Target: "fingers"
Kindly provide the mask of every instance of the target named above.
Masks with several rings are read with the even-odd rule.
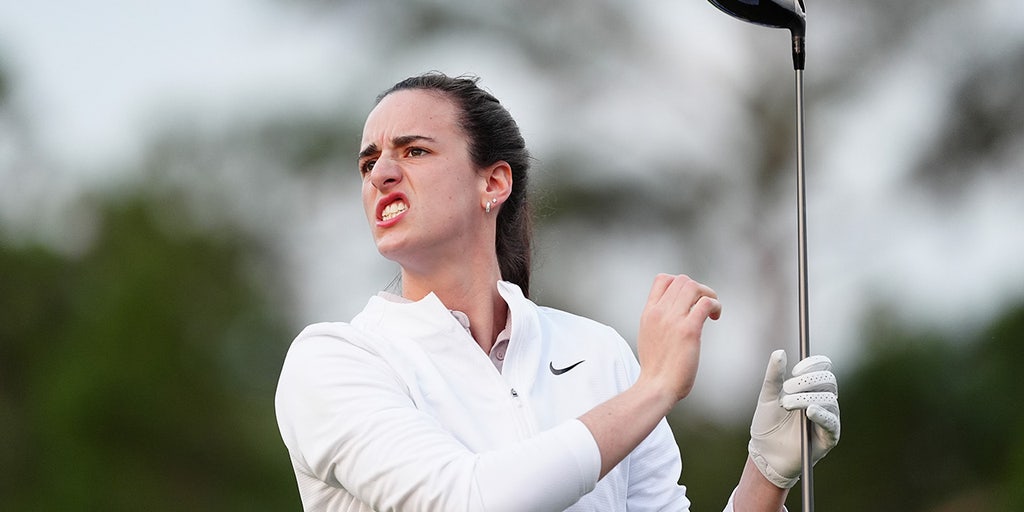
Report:
[[[807,409],[807,418],[820,427],[821,431],[818,435],[828,443],[829,447],[833,446],[839,441],[841,430],[841,425],[838,413],[830,411],[825,408],[812,403]]]
[[[838,400],[836,394],[828,392],[808,392],[810,393],[788,394],[782,396],[780,403],[782,407],[788,410],[805,409],[813,404],[832,410],[838,411]]]
[[[678,300],[682,302],[682,307],[688,307],[688,312],[697,315],[701,318],[710,318],[714,320],[720,317],[721,307],[717,293],[709,287],[689,278],[684,275],[676,277],[676,283],[681,287]]]
[[[783,390],[788,394],[793,394],[809,392],[826,392],[838,394],[838,387],[836,377],[831,371],[816,371],[813,372],[795,376],[786,380],[783,386]]]
[[[770,356],[766,370],[763,384],[759,398],[759,402],[764,403],[774,402],[778,400],[782,391],[787,363],[787,356],[785,351],[780,349],[773,352]]]
[[[703,328],[707,318],[718,318],[722,311],[714,290],[684,275],[676,276],[661,274],[655,278],[646,306],[642,312],[637,344],[642,376],[648,381],[655,382],[664,387],[679,400],[688,395],[694,381],[698,366]]]
[[[714,290],[684,275],[673,276],[665,274],[659,274],[656,278],[649,295],[647,304],[648,308],[662,307],[684,315],[694,314],[702,320],[706,318],[717,320],[721,315],[722,307]]]
[[[792,375],[796,376],[811,372],[822,371],[831,371],[832,367],[832,362],[827,356],[821,355],[813,355],[815,356],[810,356],[798,362],[793,368]]]
[[[838,415],[838,386],[836,376],[831,372],[832,364],[829,357],[819,355],[806,358],[795,365],[792,372],[793,377],[786,379],[783,385],[784,396],[781,401],[781,405],[788,410],[799,409],[805,409],[814,404]]]
[[[691,314],[695,314],[702,318],[709,318],[712,320],[717,320],[721,317],[722,307],[719,300],[704,296],[699,298],[694,306],[690,309]]]
[[[668,288],[674,281],[674,277],[666,274],[659,274],[656,276],[647,301],[647,306],[651,307],[658,303]]]

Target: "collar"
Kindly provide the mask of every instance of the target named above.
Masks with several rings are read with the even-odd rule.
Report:
[[[416,339],[432,338],[438,336],[446,338],[466,328],[432,291],[419,301],[412,301],[387,292],[382,292],[370,298],[364,310],[351,321],[353,325],[369,331],[395,335]],[[516,340],[534,338],[539,331],[539,321],[535,304],[526,298],[518,286],[505,280],[496,282],[498,292],[508,305],[510,319],[506,325],[511,331],[510,345],[520,345]]]

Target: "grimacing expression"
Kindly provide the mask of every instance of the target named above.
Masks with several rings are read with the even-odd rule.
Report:
[[[478,243],[482,215],[473,215],[481,209],[484,183],[470,157],[468,139],[458,122],[459,112],[455,104],[440,93],[424,90],[411,89],[393,92],[382,99],[369,115],[364,126],[358,164],[362,180],[362,197],[364,209],[379,253],[407,268],[431,263],[432,259],[458,257]]]

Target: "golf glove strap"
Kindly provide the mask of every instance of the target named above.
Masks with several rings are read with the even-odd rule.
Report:
[[[785,381],[787,358],[785,351],[777,350],[771,354],[750,429],[751,437],[748,447],[751,458],[762,474],[775,485],[782,488],[790,488],[796,484],[802,471],[800,425],[803,415],[799,412],[804,409],[813,424],[811,435],[811,455],[812,465],[826,455],[838,442],[840,435],[839,409],[836,378],[831,371],[832,363],[826,356],[812,356],[799,362],[793,369],[793,376]]]

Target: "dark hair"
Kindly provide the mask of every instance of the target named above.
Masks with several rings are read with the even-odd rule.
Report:
[[[513,183],[511,194],[501,206],[497,217],[496,250],[502,279],[517,284],[528,298],[529,290],[532,234],[532,216],[527,195],[530,156],[517,124],[510,114],[493,95],[477,86],[478,77],[450,77],[438,72],[431,72],[403,80],[382,93],[376,99],[377,103],[393,92],[412,89],[435,91],[443,94],[452,101],[460,111],[460,126],[468,137],[470,157],[478,167],[485,167],[499,161],[506,161],[511,166]]]

